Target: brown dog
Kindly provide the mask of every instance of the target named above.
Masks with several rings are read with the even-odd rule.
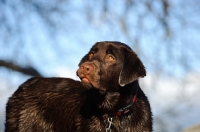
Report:
[[[22,84],[9,100],[6,109],[6,117],[5,132],[14,132],[18,131],[23,132],[152,132],[152,116],[149,103],[147,98],[139,86],[138,82],[138,78],[146,75],[145,69],[142,63],[134,52],[125,44],[118,42],[98,42],[93,46],[88,54],[84,56],[79,65],[79,69],[77,71],[77,75],[80,77],[81,81],[77,81],[67,78],[33,78]]]

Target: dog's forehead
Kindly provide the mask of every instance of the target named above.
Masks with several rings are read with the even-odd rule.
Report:
[[[130,48],[128,46],[122,43],[118,42],[111,42],[105,41],[107,42],[98,42],[90,49],[93,51],[97,51],[101,50],[102,51],[111,52],[119,50],[123,47],[126,48]]]

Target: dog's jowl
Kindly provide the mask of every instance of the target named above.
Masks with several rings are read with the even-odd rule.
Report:
[[[124,43],[107,41],[105,42],[97,42],[91,49],[82,59],[79,64],[79,68],[77,71],[77,75],[81,81],[77,81],[67,78],[32,78],[21,85],[9,99],[6,108],[6,116],[5,131],[8,132],[107,132],[152,132],[152,115],[149,102],[139,85],[138,79],[146,75],[145,69],[142,63],[134,51]]]

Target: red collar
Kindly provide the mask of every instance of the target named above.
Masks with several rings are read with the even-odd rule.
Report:
[[[132,99],[130,104],[125,107],[118,110],[114,115],[117,116],[121,116],[131,113],[133,110],[133,106],[135,101],[136,101],[138,90],[138,85],[135,93]]]

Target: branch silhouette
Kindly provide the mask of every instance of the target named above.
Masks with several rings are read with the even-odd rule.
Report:
[[[17,65],[12,62],[8,62],[3,60],[0,60],[0,66],[2,67],[6,67],[4,68],[10,69],[14,71],[20,72],[20,73],[32,76],[43,77],[41,74],[41,73],[38,72],[35,68],[28,66],[29,67],[24,67]]]

